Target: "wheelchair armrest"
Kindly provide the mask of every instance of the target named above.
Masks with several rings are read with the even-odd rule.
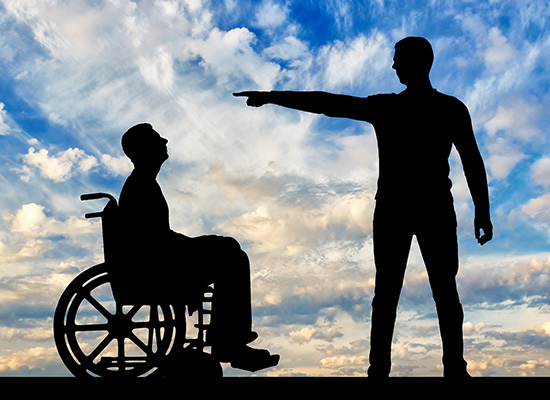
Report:
[[[102,212],[96,212],[92,213],[89,213],[85,214],[85,218],[95,218],[100,217],[102,216]]]

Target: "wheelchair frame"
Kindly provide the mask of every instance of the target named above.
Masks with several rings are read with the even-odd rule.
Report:
[[[101,218],[105,262],[88,268],[75,277],[62,294],[55,309],[53,327],[55,344],[62,361],[75,377],[130,377],[163,376],[168,374],[166,366],[174,367],[174,363],[166,362],[173,357],[183,357],[187,354],[205,354],[205,348],[209,346],[206,336],[213,300],[213,289],[210,285],[205,289],[197,311],[196,338],[186,338],[186,307],[146,298],[128,300],[114,288],[112,272],[116,266],[116,230],[118,206],[115,198],[108,193],[93,193],[80,196],[82,201],[108,198],[108,202],[102,212],[86,213],[85,218]]]

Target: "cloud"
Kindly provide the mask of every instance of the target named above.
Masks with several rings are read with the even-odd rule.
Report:
[[[485,162],[490,177],[494,179],[506,179],[515,167],[523,160],[527,157],[521,149],[516,146],[509,140],[505,138],[498,138],[491,143],[486,145],[489,154]]]
[[[355,86],[363,84],[366,82],[374,82],[379,78],[382,73],[390,71],[392,52],[392,45],[387,37],[383,34],[379,32],[375,32],[370,36],[360,35],[352,39],[345,41],[337,41],[333,44],[327,45],[321,48],[318,55],[320,64],[325,66],[324,71],[323,83],[327,88],[332,89],[343,86]]]
[[[499,73],[509,68],[510,63],[515,62],[518,57],[518,53],[510,44],[507,39],[502,34],[501,30],[497,27],[493,27],[489,29],[487,37],[488,45],[484,55],[485,62],[488,69],[493,73]]]
[[[13,372],[20,372],[24,370],[36,370],[41,371],[53,364],[58,364],[59,356],[55,347],[35,347],[13,352],[6,356],[0,357],[0,373]]]
[[[14,96],[1,97],[0,134],[11,145],[16,131],[37,139],[4,156],[8,162],[1,175],[7,191],[0,235],[0,339],[8,344],[0,356],[2,373],[51,371],[56,352],[45,344],[55,301],[77,271],[102,257],[99,223],[69,216],[82,214],[77,199],[83,188],[117,192],[132,166],[120,152],[120,136],[131,124],[147,120],[169,137],[170,159],[159,176],[170,205],[173,225],[186,232],[229,234],[237,237],[251,257],[255,325],[262,331],[262,343],[282,351],[286,370],[296,374],[345,375],[365,374],[370,305],[373,289],[374,264],[372,258],[371,222],[377,171],[377,150],[374,133],[367,124],[328,119],[273,107],[252,110],[230,95],[235,90],[284,88],[362,93],[396,90],[398,83],[391,68],[393,39],[404,34],[428,32],[440,57],[434,71],[434,83],[460,93],[470,107],[492,180],[493,210],[505,203],[520,217],[540,228],[539,239],[550,232],[549,200],[540,192],[548,185],[545,135],[548,43],[545,21],[549,6],[503,2],[467,10],[461,5],[406,6],[396,1],[367,7],[348,1],[300,4],[271,0],[240,8],[238,2],[167,1],[86,3],[54,1],[4,1],[0,27],[4,89]],[[504,373],[547,374],[547,320],[544,315],[550,273],[544,254],[517,259],[508,253],[521,250],[522,232],[500,229],[490,258],[465,251],[460,279],[462,297],[471,319],[464,326],[473,359],[469,364],[477,375]],[[433,366],[440,361],[440,345],[430,291],[418,252],[413,250],[402,301],[395,347],[396,375],[440,374]],[[516,186],[511,173],[533,160],[533,185]],[[467,189],[463,180],[455,188],[465,214],[471,219]],[[517,248],[498,250],[500,240],[519,243]],[[510,190],[532,200],[519,203]],[[499,326],[495,313],[508,323]],[[311,32],[323,24],[323,32]]]
[[[255,15],[256,17],[256,25],[262,28],[275,28],[282,25],[287,19],[289,11],[288,7],[284,5],[268,0],[264,0],[258,8],[258,10]]]
[[[459,287],[463,303],[473,307],[486,307],[490,309],[500,309],[522,305],[526,307],[537,307],[548,302],[547,288],[550,281],[550,258],[545,259],[538,257],[513,261],[505,259],[499,262],[491,261],[494,265],[484,266],[481,262],[474,266],[470,263],[463,267],[463,271],[460,276]]]
[[[217,28],[213,28],[205,40],[195,40],[189,41],[189,49],[193,55],[200,57],[200,64],[209,73],[213,74],[220,85],[227,86],[230,82],[234,85],[234,80],[250,79],[259,89],[272,89],[279,75],[280,67],[274,63],[266,62],[252,49],[252,43],[255,39],[255,35],[246,28],[237,28],[224,32]]]
[[[151,57],[140,57],[137,62],[140,71],[146,83],[150,85],[154,88],[163,91],[171,91],[174,83],[174,72],[173,65],[174,61],[172,56],[164,47],[159,47]]]
[[[7,122],[7,113],[5,109],[4,110],[5,104],[1,102],[0,103],[0,136],[5,135],[9,133],[11,129],[8,123]]]
[[[81,173],[86,173],[99,164],[95,157],[87,155],[83,150],[76,148],[72,148],[59,152],[54,155],[50,155],[48,149],[41,149],[37,151],[34,147],[30,147],[26,155],[23,156],[24,165],[21,170],[23,180],[28,181],[32,175],[32,171],[37,170],[43,176],[56,182],[62,182],[68,179],[73,175],[75,170]]]
[[[21,260],[37,259],[44,256],[47,251],[54,248],[54,241],[59,244],[59,237],[64,237],[74,246],[78,248],[92,248],[80,239],[90,235],[95,235],[99,234],[97,221],[91,221],[77,218],[73,216],[64,221],[60,221],[46,215],[45,207],[35,203],[23,204],[15,214],[3,216],[3,221],[9,225],[9,235],[1,231],[0,252],[0,259],[5,265],[3,266],[4,274],[8,274],[8,269],[13,268],[11,264]]]
[[[373,195],[367,192],[360,192],[335,197],[320,204],[316,207],[309,203],[307,205],[269,204],[235,218],[231,219],[218,226],[224,231],[255,244],[250,250],[268,253],[282,251],[288,255],[296,255],[314,246],[320,241],[331,240],[346,232],[347,238],[356,235],[366,235],[371,232],[373,204]]]
[[[364,366],[367,361],[367,356],[339,356],[337,357],[329,357],[321,359],[321,366],[325,368],[339,368],[353,366]]]
[[[527,142],[537,138],[543,133],[541,129],[539,121],[541,116],[540,106],[531,105],[521,98],[517,98],[507,104],[503,104],[498,106],[493,116],[485,123],[484,128],[490,136],[495,136],[502,131],[506,136]]]
[[[20,174],[20,178],[27,183],[34,177],[36,172],[42,177],[57,183],[64,182],[72,178],[77,175],[82,176],[86,176],[100,168],[113,175],[127,175],[133,168],[132,164],[126,156],[114,157],[108,154],[99,155],[99,159],[78,148],[72,148],[52,154],[48,149],[41,149],[37,151],[34,147],[30,147],[26,155],[22,155],[23,167],[13,169]],[[38,144],[35,138],[34,143]]]
[[[528,224],[544,234],[548,241],[550,238],[550,194],[544,194],[544,195],[531,199],[520,208],[520,213],[526,220]]]
[[[546,157],[542,157],[535,162],[532,167],[532,171],[533,181],[539,185],[548,186],[550,185],[550,158]]]

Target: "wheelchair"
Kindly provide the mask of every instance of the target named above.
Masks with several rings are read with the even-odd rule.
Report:
[[[206,335],[214,299],[214,289],[212,285],[205,287],[194,304],[175,304],[147,293],[139,292],[124,284],[116,273],[119,262],[117,240],[117,217],[118,207],[116,199],[108,193],[93,193],[80,196],[82,200],[109,199],[102,212],[86,213],[85,218],[101,218],[104,254],[104,262],[84,270],[71,281],[60,297],[54,313],[53,328],[55,345],[61,359],[70,372],[76,377],[128,378],[149,377],[165,377],[198,374],[221,378],[222,370],[220,363],[214,359],[208,351],[210,345],[207,341]],[[188,319],[196,323],[188,326]]]

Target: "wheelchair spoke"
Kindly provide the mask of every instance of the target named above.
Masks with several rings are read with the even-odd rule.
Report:
[[[151,354],[151,349],[132,332],[131,331],[128,335],[128,339],[130,340],[140,348],[144,353],[148,355]]]
[[[108,324],[104,323],[102,324],[93,324],[79,325],[75,324],[70,328],[76,332],[98,331],[107,331],[108,329]]]
[[[139,311],[143,306],[141,305],[134,305],[130,311],[129,311],[125,314],[127,318],[132,319]]]
[[[93,306],[106,318],[109,320],[113,315],[96,299],[90,294],[92,293],[87,293],[85,297],[84,298]]]
[[[92,361],[109,345],[114,338],[112,334],[109,333],[95,348],[88,356],[88,359]]]

